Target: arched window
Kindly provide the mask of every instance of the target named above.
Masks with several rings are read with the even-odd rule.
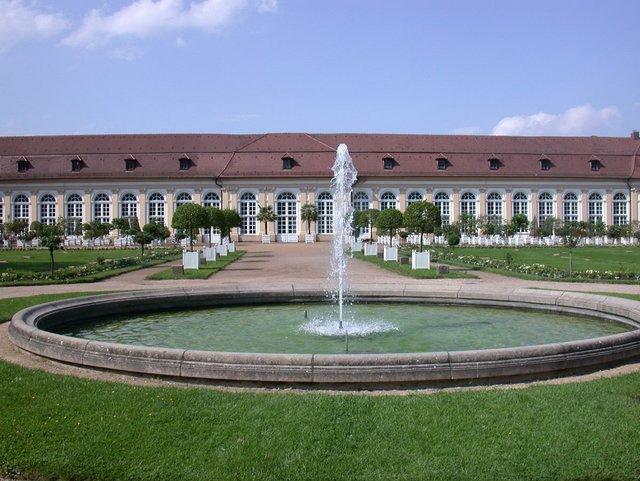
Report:
[[[503,201],[502,194],[496,192],[492,192],[487,195],[486,200],[486,213],[488,221],[495,224],[503,224]]]
[[[158,192],[151,194],[148,198],[148,209],[147,207],[148,222],[156,222],[165,225],[165,213],[166,201],[164,195]]]
[[[248,192],[241,195],[239,205],[241,222],[241,233],[247,235],[253,235],[257,234],[257,200],[255,194]]]
[[[81,195],[75,193],[68,196],[66,202],[65,231],[66,235],[82,235],[82,230],[81,226],[83,222],[83,201]]]
[[[126,193],[121,197],[120,206],[120,217],[125,218],[132,218],[138,216],[138,199],[136,195],[132,193]]]
[[[629,223],[628,214],[628,203],[627,196],[623,193],[616,193],[613,198],[613,225],[624,225]]]
[[[27,221],[25,222],[29,223],[29,215],[30,205],[29,198],[23,194],[19,194],[14,197],[13,204],[13,221],[20,220]]]
[[[193,203],[193,199],[190,193],[182,192],[176,196],[175,201],[175,205],[176,209],[181,206],[187,204]]]
[[[276,214],[277,218],[276,225],[277,234],[297,234],[297,207],[296,196],[290,192],[285,192],[278,195],[276,202]]]
[[[451,205],[450,196],[445,192],[437,192],[434,197],[434,204],[440,211],[442,225],[447,225],[451,223]]]
[[[93,219],[101,222],[102,223],[109,223],[111,220],[111,202],[108,194],[100,193],[95,196],[93,204]]]
[[[424,200],[422,195],[420,192],[412,191],[407,196],[407,198],[406,203],[407,207],[413,203],[422,201]]]
[[[551,193],[547,192],[541,192],[538,197],[538,226],[542,227],[546,218],[552,218],[554,215],[553,201],[553,197]]]
[[[604,209],[603,198],[602,194],[598,193],[591,193],[588,198],[588,222],[594,224],[600,221],[603,221],[603,215]]]
[[[563,222],[576,222],[579,220],[578,209],[578,198],[576,194],[572,192],[569,192],[564,195],[563,200]]]
[[[528,216],[529,211],[528,204],[528,198],[526,193],[522,192],[518,192],[513,195],[512,210],[512,215],[521,214]]]
[[[397,197],[395,193],[391,192],[384,192],[380,198],[380,210],[391,209],[389,208],[397,209]]]
[[[221,202],[220,197],[217,193],[213,192],[208,192],[203,198],[203,206],[206,207],[211,207],[220,209],[221,207]]]
[[[477,214],[477,202],[476,195],[471,192],[466,192],[462,194],[460,202],[460,214],[468,214],[475,218]]]
[[[333,226],[334,204],[332,194],[328,192],[323,192],[318,195],[316,204],[317,214],[318,214],[317,223],[318,234],[334,234]]]
[[[54,195],[50,194],[45,194],[40,197],[39,220],[42,224],[51,225],[55,224],[57,216],[56,209],[56,200]]]
[[[370,202],[368,194],[361,191],[354,194],[352,202],[354,211],[362,211],[370,209]]]

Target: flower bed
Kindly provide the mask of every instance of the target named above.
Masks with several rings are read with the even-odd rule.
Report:
[[[570,273],[564,270],[538,263],[524,264],[514,264],[507,259],[499,259],[488,257],[482,257],[474,255],[458,255],[457,253],[443,250],[435,250],[433,253],[433,258],[435,262],[447,261],[477,267],[501,270],[553,279],[573,279],[596,280],[613,280],[640,281],[640,272],[626,271],[621,269],[601,271],[591,269],[580,271],[574,271]]]
[[[138,256],[125,257],[117,259],[105,258],[98,258],[96,261],[76,266],[72,266],[54,270],[53,273],[49,272],[16,272],[9,269],[7,271],[0,273],[0,283],[6,283],[30,281],[39,281],[72,282],[89,278],[90,276],[101,273],[136,266],[143,267],[173,258],[178,255],[181,251],[173,249],[169,250],[149,250],[143,259]]]

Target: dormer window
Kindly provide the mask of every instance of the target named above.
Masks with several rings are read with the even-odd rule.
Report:
[[[490,170],[498,170],[498,169],[500,165],[500,161],[498,158],[494,157],[490,157],[488,160]]]
[[[189,170],[189,169],[191,165],[191,160],[190,158],[185,156],[186,157],[181,157],[179,160],[179,167],[181,171]]]
[[[551,164],[551,163],[550,159],[546,157],[543,157],[539,159],[540,165],[540,169],[544,171],[550,170]]]
[[[448,166],[448,160],[446,157],[442,156],[441,156],[436,159],[437,163],[437,169],[440,170],[446,170]]]
[[[286,155],[282,157],[282,163],[283,161],[282,168],[285,170],[291,170],[293,167],[295,162],[292,156],[288,154],[284,154]]]
[[[395,164],[395,160],[391,155],[387,154],[383,159],[383,166],[385,170],[392,170]]]
[[[132,171],[136,168],[137,164],[135,157],[134,157],[130,153],[129,157],[124,159],[125,161],[125,170],[128,171]]]
[[[82,159],[78,156],[74,157],[76,158],[71,159],[71,168],[72,172],[78,172],[82,169],[83,165],[83,163]]]
[[[599,171],[602,165],[599,159],[595,158],[593,158],[589,161],[590,165],[590,169],[592,172],[596,172]]]
[[[28,160],[24,157],[21,157],[23,158],[17,160],[17,166],[18,172],[23,173],[27,171],[29,169],[30,165]]]

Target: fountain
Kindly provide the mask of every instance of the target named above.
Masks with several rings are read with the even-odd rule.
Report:
[[[479,289],[473,286],[401,286],[386,287],[383,293],[370,289],[348,289],[346,244],[352,220],[351,193],[357,174],[346,145],[342,144],[337,149],[332,186],[334,190],[334,233],[330,277],[335,283],[339,319],[325,315],[309,319],[310,306],[326,303],[326,296],[316,290],[293,289],[277,290],[255,288],[245,291],[221,287],[203,290],[162,290],[155,292],[127,292],[63,300],[25,309],[15,315],[9,327],[9,335],[14,344],[33,353],[65,362],[103,369],[198,380],[268,383],[320,387],[372,387],[464,385],[552,377],[569,373],[594,370],[640,357],[640,303],[612,297],[553,291]],[[429,305],[496,307],[505,310],[523,309],[588,317],[624,326],[624,332],[566,341],[542,341],[544,344],[504,347],[473,347],[460,349],[456,346],[417,351],[397,349],[391,351],[344,354],[326,353],[320,350],[279,352],[266,349],[254,353],[240,347],[231,353],[226,342],[216,352],[196,347],[153,347],[75,337],[55,333],[61,327],[143,313],[247,306],[255,310],[251,317],[263,321],[259,308],[281,304],[302,304],[305,313],[303,330],[316,336],[335,337],[343,334],[348,347],[348,336],[379,335],[399,330],[392,322],[345,319],[345,299],[348,291],[362,303],[394,303],[387,312],[400,311],[400,306],[410,305],[423,311]],[[281,329],[283,316],[279,313],[273,326],[271,330]],[[428,329],[419,319],[417,331]],[[246,330],[240,338],[248,337]]]
[[[335,162],[332,168],[334,175],[331,184],[333,190],[334,206],[334,215],[333,219],[334,235],[332,246],[331,275],[337,279],[338,322],[339,329],[343,329],[344,310],[344,297],[346,286],[346,262],[345,245],[351,233],[351,226],[353,218],[353,210],[351,201],[352,187],[357,178],[357,170],[353,164],[346,145],[341,143],[338,148]]]

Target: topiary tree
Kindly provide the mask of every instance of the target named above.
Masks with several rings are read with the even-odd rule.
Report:
[[[38,238],[40,246],[48,249],[50,257],[50,270],[53,275],[54,269],[54,251],[62,248],[64,240],[64,220],[60,220],[53,224],[41,224],[34,233]]]
[[[517,233],[527,230],[529,223],[528,219],[526,215],[521,213],[517,213],[519,214],[514,214],[510,222],[506,224],[504,230],[507,236],[511,237]]]
[[[388,235],[392,238],[394,237],[397,230],[403,226],[403,216],[402,212],[394,208],[384,209],[377,217],[376,226],[380,232]]]
[[[272,206],[268,205],[263,207],[260,207],[257,216],[257,220],[260,222],[264,222],[265,231],[265,235],[268,235],[268,223],[276,221],[276,216],[273,210]]]
[[[112,228],[111,223],[104,223],[98,220],[95,220],[88,223],[82,225],[83,236],[87,239],[94,240],[101,237],[107,236]]]
[[[132,234],[132,227],[133,223],[131,218],[127,217],[121,218],[114,218],[112,221],[112,225],[118,232],[118,236],[128,236]],[[137,223],[137,218],[136,221]]]
[[[209,223],[209,217],[207,212],[203,206],[197,204],[189,203],[179,206],[174,213],[172,220],[172,227],[175,229],[179,229],[188,232],[189,237],[190,251],[193,251],[193,242],[194,232],[203,227],[207,227]]]
[[[145,246],[155,240],[166,240],[170,235],[170,230],[162,223],[153,221],[144,225],[141,230],[136,218],[136,221],[132,228],[131,234],[134,242],[140,245],[141,249],[141,258],[143,258]]]
[[[29,226],[27,220],[18,219],[4,224],[4,229],[5,235],[9,238],[17,238],[26,241],[30,236]]]
[[[208,218],[207,225],[210,229],[210,232],[208,240],[209,242],[209,247],[213,247],[212,246],[213,229],[219,229],[222,224],[224,223],[224,219],[222,217],[222,210],[218,208],[208,206],[210,207],[204,207]]]
[[[357,228],[362,229],[368,229],[371,235],[371,240],[373,240],[373,228],[376,224],[377,219],[381,211],[377,209],[366,209],[368,210],[354,212],[353,223]]]
[[[221,238],[227,237],[230,243],[231,241],[231,231],[234,227],[238,227],[242,225],[242,220],[238,212],[232,209],[222,209],[217,217],[217,224],[213,225],[221,230]]]
[[[408,206],[403,215],[403,224],[409,231],[420,235],[420,252],[423,252],[423,237],[425,233],[432,233],[441,226],[441,217],[439,208],[433,204],[425,201],[413,202]]]
[[[318,216],[316,207],[312,204],[306,203],[301,209],[301,218],[303,222],[306,222],[307,226],[307,234],[311,234],[310,226],[311,222],[315,222]]]

